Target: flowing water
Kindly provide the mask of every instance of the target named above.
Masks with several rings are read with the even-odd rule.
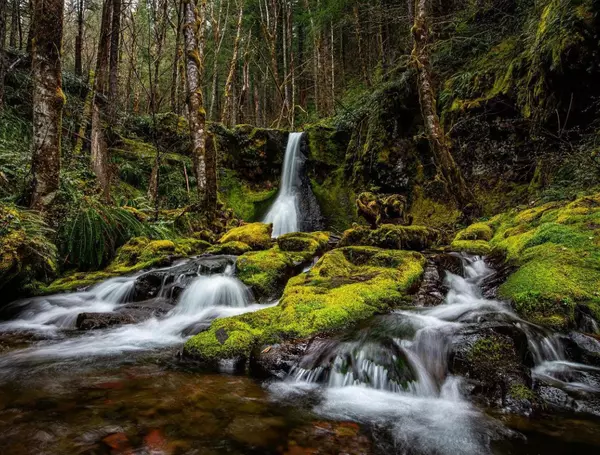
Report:
[[[299,230],[298,208],[298,185],[300,185],[298,171],[298,161],[303,133],[291,133],[289,137],[285,153],[281,182],[280,188],[276,199],[264,219],[264,223],[273,223],[273,237],[277,237],[287,233],[296,232]]]
[[[174,281],[188,283],[169,311],[134,324],[83,332],[75,329],[79,312],[118,313],[134,299],[136,277],[112,279],[84,292],[26,300],[10,305],[11,320],[0,324],[0,453],[15,454],[180,454],[266,454],[270,453],[359,454],[539,454],[597,453],[600,448],[600,419],[595,414],[599,408],[589,404],[600,392],[600,369],[572,361],[565,339],[519,319],[507,303],[483,297],[481,284],[492,272],[481,258],[464,257],[464,277],[447,272],[445,285],[449,290],[444,303],[436,307],[413,308],[378,317],[334,339],[316,339],[286,379],[264,383],[248,377],[192,371],[174,361],[176,351],[187,338],[216,318],[261,309],[230,267],[220,273],[177,277]],[[489,412],[472,402],[470,380],[454,373],[453,356],[464,334],[486,325],[503,324],[521,333],[531,355],[531,373],[537,386],[568,395],[579,413],[563,414],[551,411],[540,417],[526,419],[510,413]],[[156,299],[162,299],[173,290],[164,283]],[[16,336],[17,342],[2,343]]]

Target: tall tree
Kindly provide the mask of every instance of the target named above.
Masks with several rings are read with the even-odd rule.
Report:
[[[62,44],[64,0],[35,0],[33,6],[33,22],[32,73],[34,86],[33,91],[33,136],[32,165],[33,183],[31,205],[33,209],[45,211],[53,201],[59,186],[62,113],[65,99],[62,90],[61,48]]]
[[[91,164],[101,190],[103,198],[107,200],[110,198],[110,170],[109,163],[108,146],[104,129],[102,107],[106,102],[107,96],[111,25],[113,0],[104,0],[101,23],[100,38],[98,45],[96,70],[94,84],[94,95],[92,105],[91,128]]]
[[[108,98],[110,109],[110,119],[112,123],[114,123],[118,105],[119,57],[121,29],[121,0],[112,0],[112,19],[110,39],[109,74],[109,85]]]
[[[77,0],[77,35],[75,41],[75,74],[80,78],[83,74],[82,64],[83,42],[84,25],[85,9],[85,0]]]
[[[224,124],[229,125],[232,118],[232,114],[233,104],[237,101],[233,99],[233,87],[237,63],[242,30],[243,13],[244,11],[243,2],[239,1],[239,10],[237,22],[236,35],[234,42],[233,52],[225,87],[224,95],[225,99],[221,120]]]
[[[189,121],[193,149],[192,156],[197,183],[200,206],[205,212],[208,217],[212,217],[216,208],[217,195],[216,186],[216,159],[212,156],[207,156],[206,112],[204,106],[203,86],[204,72],[204,60],[206,8],[206,0],[198,0],[198,6],[191,0],[185,0],[184,37],[185,41]],[[214,147],[210,147],[210,155],[214,154]]]
[[[459,206],[463,208],[474,201],[474,197],[467,186],[460,170],[456,164],[450,149],[450,145],[437,113],[435,89],[432,81],[429,51],[430,47],[429,38],[430,33],[428,22],[428,0],[416,0],[414,14],[414,23],[412,30],[414,48],[412,54],[414,64],[417,74],[417,80],[419,96],[426,134],[439,171],[447,186]],[[414,0],[408,0],[410,4]]]

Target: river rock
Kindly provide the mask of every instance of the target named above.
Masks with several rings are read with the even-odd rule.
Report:
[[[89,330],[102,329],[116,325],[131,324],[137,322],[136,318],[130,313],[82,313],[77,316],[76,327],[80,330]]]

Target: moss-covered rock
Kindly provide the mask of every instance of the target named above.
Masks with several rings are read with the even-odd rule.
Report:
[[[492,248],[488,242],[483,240],[454,240],[451,244],[450,248],[454,251],[483,256],[487,256],[492,252]]]
[[[243,242],[236,241],[233,241],[222,244],[216,245],[210,248],[205,252],[217,255],[221,254],[226,255],[232,255],[237,256],[242,255],[252,250],[252,248],[247,244]]]
[[[231,242],[242,242],[250,246],[254,250],[265,250],[271,247],[273,243],[272,234],[272,224],[256,223],[251,223],[235,228],[231,230],[221,237],[218,243],[223,244]]]
[[[41,281],[46,281],[54,276],[57,270],[57,249],[47,236],[52,233],[38,214],[11,205],[0,204],[0,289],[6,302],[27,294],[37,293]]]
[[[414,250],[421,251],[430,248],[441,241],[442,237],[441,232],[435,229],[423,226],[404,226],[388,224],[384,224],[376,229],[371,229],[364,227],[356,227],[345,231],[339,245],[342,246],[372,246],[380,248]]]
[[[282,235],[277,238],[277,243],[281,251],[290,252],[303,252],[308,253],[313,256],[325,249],[328,243],[330,235],[325,232],[318,232],[314,233],[293,233]]]
[[[493,232],[492,228],[488,225],[484,223],[476,223],[458,232],[454,240],[457,241],[471,241],[480,240],[489,241],[493,236]]]
[[[570,203],[552,202],[518,212],[500,214],[484,224],[492,230],[493,236],[488,243],[483,240],[453,242],[468,245],[484,249],[486,245],[505,254],[509,263],[519,267],[499,289],[500,296],[511,300],[519,314],[532,322],[562,330],[574,327],[576,319],[575,312],[578,304],[587,307],[596,320],[600,320],[600,231],[600,195],[582,197]],[[471,231],[483,232],[486,236],[490,233],[478,223]]]
[[[114,277],[132,273],[149,268],[170,265],[175,258],[190,256],[200,254],[212,246],[204,240],[192,238],[185,238],[173,240],[152,240],[145,237],[135,237],[118,250],[115,258],[104,270],[96,272],[73,272],[56,280],[49,285],[42,288],[41,292],[45,294],[64,292],[82,289],[101,281]]]
[[[338,330],[378,313],[382,313],[410,300],[408,296],[415,288],[423,272],[425,259],[420,253],[396,250],[392,251],[369,247],[349,247],[334,250],[325,254],[310,272],[292,278],[288,283],[279,305],[251,314],[214,321],[209,330],[190,339],[185,345],[184,352],[194,358],[210,362],[225,358],[238,357],[248,357],[255,346],[284,339],[308,337],[320,333]],[[272,261],[278,261],[282,258],[274,251]]]
[[[285,285],[286,280],[292,275],[296,267],[299,263],[294,261],[293,257],[290,253],[282,252],[278,246],[265,251],[251,252],[239,257],[236,263],[237,273],[238,278],[247,286],[251,287],[256,297],[260,299],[267,298],[274,298],[281,290]]]

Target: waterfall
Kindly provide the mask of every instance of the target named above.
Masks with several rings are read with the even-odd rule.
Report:
[[[287,233],[299,231],[298,208],[298,188],[299,182],[298,167],[298,161],[303,133],[291,133],[288,140],[282,171],[282,175],[280,189],[276,199],[264,219],[264,223],[273,223],[273,237],[278,237]]]

